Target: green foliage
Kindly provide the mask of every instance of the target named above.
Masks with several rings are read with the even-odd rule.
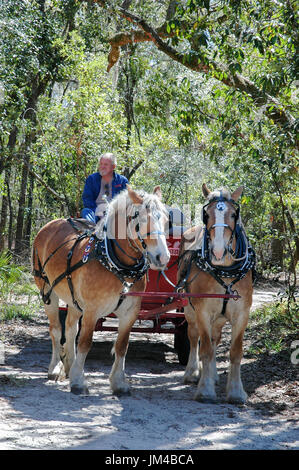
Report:
[[[33,285],[31,277],[27,271],[27,267],[20,266],[12,261],[12,255],[8,252],[2,252],[0,255],[0,322],[10,320],[17,318],[25,319],[29,319],[33,317],[35,313],[31,303],[33,298],[36,299],[38,295],[37,287]],[[39,303],[34,306],[39,307]]]
[[[13,303],[13,304],[5,302],[1,304],[0,309],[0,322],[3,321],[8,321],[18,319],[25,320],[29,320],[33,318],[34,317],[34,313],[32,309],[32,305],[17,304]]]
[[[262,308],[255,310],[252,315],[251,321],[249,324],[249,329],[256,331],[255,340],[249,350],[250,354],[272,353],[279,352],[290,347],[290,341],[297,336],[299,325],[298,305],[294,302],[288,305],[287,301],[281,299],[269,304],[265,304]]]
[[[119,106],[111,90],[111,83],[104,70],[104,58],[91,58],[87,61],[81,57],[74,71],[74,64],[72,64],[72,80],[77,84],[65,93],[62,87],[57,87],[55,91],[56,99],[44,97],[40,102],[39,117],[42,128],[42,135],[36,142],[34,150],[35,167],[37,171],[49,185],[53,189],[65,197],[69,204],[66,208],[72,215],[81,207],[81,196],[85,179],[88,175],[96,170],[98,156],[108,149],[120,148],[124,143],[124,134],[121,120],[116,120],[114,116],[119,113]],[[57,202],[44,188],[40,188],[41,194],[45,196],[53,210]],[[70,42],[70,55],[75,55]],[[114,102],[114,106],[110,105]]]
[[[22,268],[18,266],[12,262],[12,255],[7,252],[2,252],[0,255],[0,297],[2,297],[3,293],[10,289],[10,287],[20,280],[22,273]]]

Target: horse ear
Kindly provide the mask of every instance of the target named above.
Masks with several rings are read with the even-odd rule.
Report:
[[[153,191],[153,195],[154,193],[162,202],[162,193],[161,188],[160,186],[156,186]]]
[[[203,195],[204,195],[206,199],[209,195],[210,193],[210,191],[207,187],[205,182],[202,186]]]
[[[244,188],[245,187],[242,186],[238,187],[231,195],[231,197],[236,203],[238,199],[239,199],[243,192]]]
[[[141,196],[139,195],[127,184],[126,186],[128,191],[129,196],[131,200],[134,204],[142,204],[143,202],[143,200]]]

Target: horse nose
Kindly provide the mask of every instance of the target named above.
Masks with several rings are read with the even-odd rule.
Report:
[[[224,248],[213,249],[212,252],[217,261],[221,261],[223,258],[228,252],[227,247],[222,247]]]
[[[216,249],[214,247],[213,252],[213,253],[215,257],[217,260],[221,260],[223,258],[225,250],[224,248]]]
[[[165,266],[168,262],[170,258],[170,256],[169,252],[168,252],[164,254],[160,253],[156,255],[156,259],[157,265],[161,266]]]

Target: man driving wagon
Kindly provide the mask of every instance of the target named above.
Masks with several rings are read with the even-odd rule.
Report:
[[[112,153],[104,153],[99,157],[98,164],[98,171],[88,176],[85,183],[82,197],[84,206],[81,212],[81,216],[87,220],[96,223],[105,215],[108,203],[118,194],[125,189],[128,182],[127,178],[115,172],[116,166],[117,165],[116,156]]]

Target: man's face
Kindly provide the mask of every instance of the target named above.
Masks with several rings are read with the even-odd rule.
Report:
[[[100,161],[99,168],[99,172],[101,176],[112,176],[115,168],[115,165],[113,165],[110,159],[102,158]]]

